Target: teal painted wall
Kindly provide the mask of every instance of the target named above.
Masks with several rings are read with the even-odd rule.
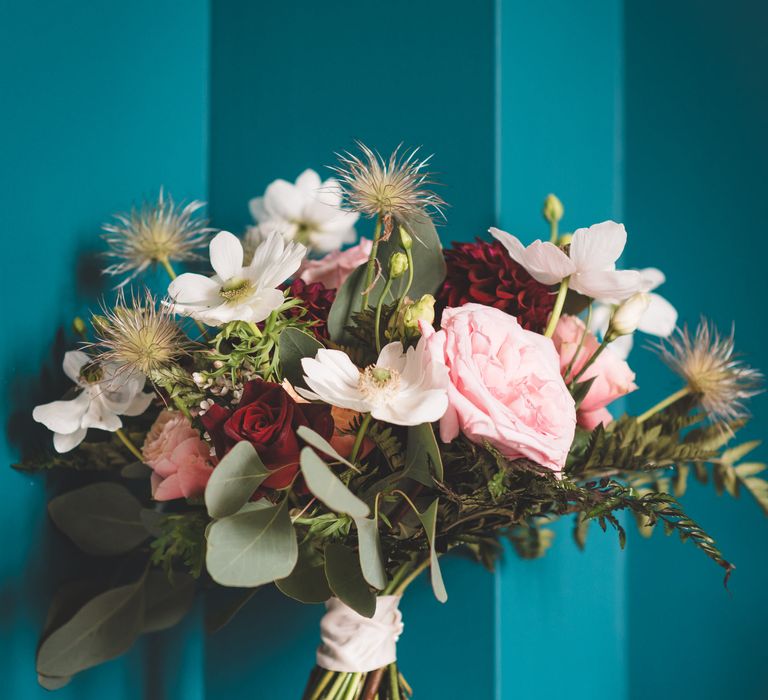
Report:
[[[204,197],[207,189],[207,137],[208,7],[206,1],[138,0],[128,3],[92,3],[69,0],[0,1],[0,226],[5,258],[0,290],[5,332],[0,351],[3,383],[2,422],[6,431],[0,449],[0,523],[3,545],[0,557],[0,696],[13,700],[51,697],[35,683],[34,654],[53,582],[46,563],[62,542],[48,538],[44,479],[24,477],[6,466],[17,458],[18,442],[30,436],[30,409],[37,403],[59,397],[65,383],[61,378],[62,332],[104,286],[88,260],[99,245],[99,226],[111,214],[164,185],[180,197]],[[160,687],[157,677],[145,672],[145,659],[158,658],[163,642],[139,646],[125,658],[80,676],[56,698],[124,700],[155,696],[148,689]],[[181,650],[184,655],[199,653],[191,638]],[[199,677],[183,696],[193,700]],[[185,680],[172,683],[184,692]]]
[[[529,241],[548,237],[547,225],[541,215],[541,203],[548,192],[555,192],[565,204],[564,231],[609,219],[621,220],[622,60],[622,5],[599,0],[526,3],[501,1],[499,18],[498,141],[498,217],[501,227]],[[615,534],[592,527],[585,552],[579,552],[572,540],[570,519],[555,525],[556,540],[544,559],[523,562],[511,553],[497,576],[498,700],[535,696],[611,700],[626,696],[625,553],[620,552]]]
[[[626,221],[632,243],[629,262],[634,265],[658,264],[668,274],[664,294],[678,306],[683,321],[695,323],[702,309],[726,332],[734,320],[738,348],[750,362],[768,371],[768,328],[762,302],[768,290],[764,268],[768,247],[764,226],[768,152],[768,83],[765,78],[768,53],[764,32],[768,19],[766,3],[737,0],[725,4],[708,0],[685,0],[674,2],[627,2],[625,45],[626,59]],[[627,590],[631,699],[638,700],[664,695],[689,700],[712,700],[729,697],[750,700],[768,697],[764,631],[768,628],[766,543],[768,522],[747,494],[739,502],[715,496],[713,488],[693,483],[683,501],[690,514],[714,536],[727,556],[737,565],[726,593],[721,584],[721,572],[691,547],[656,532],[651,542],[630,540]],[[674,378],[662,370],[651,354],[638,349],[632,361],[643,380],[642,403],[632,405],[642,410],[677,386]],[[768,432],[768,397],[762,395],[753,402],[755,420],[744,433],[748,438],[764,438]],[[757,459],[767,458],[765,445],[756,452]]]

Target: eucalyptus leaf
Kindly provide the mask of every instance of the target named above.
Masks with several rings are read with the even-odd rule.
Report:
[[[409,296],[414,299],[418,299],[424,294],[433,294],[438,290],[446,276],[446,265],[439,236],[431,219],[425,212],[420,212],[400,222],[411,234],[414,239],[412,251],[414,274]],[[345,329],[350,323],[351,315],[361,310],[362,296],[365,289],[366,264],[353,271],[338,290],[328,318],[328,328],[331,339],[337,343],[349,342],[350,338]],[[399,237],[395,231],[388,240],[380,242],[377,257],[382,273],[370,293],[370,300],[379,300],[389,269],[389,261],[393,253],[399,251]]]
[[[300,454],[300,460],[301,470],[307,485],[312,494],[333,511],[347,514],[354,518],[367,516],[370,511],[369,507],[349,490],[318,455],[309,447],[304,447]]]
[[[149,534],[141,518],[142,504],[122,485],[111,482],[97,482],[63,494],[53,499],[48,506],[49,513],[56,526],[70,538],[80,549],[90,554],[104,556],[122,554],[130,551],[146,540]]]
[[[407,476],[424,485],[430,487],[434,486],[434,477],[441,481],[444,477],[444,471],[441,456],[432,425],[428,423],[409,427],[406,450],[406,463],[404,476]]]
[[[213,522],[207,533],[206,567],[213,579],[221,585],[252,588],[289,576],[297,561],[298,549],[296,534],[288,513],[287,500],[278,505],[255,509],[249,509]]]
[[[339,543],[331,542],[325,547],[325,571],[330,590],[343,602],[361,615],[370,618],[374,615],[376,607],[376,595],[369,587],[363,576],[357,554],[350,549]]]
[[[434,594],[438,600],[444,604],[447,600],[447,592],[445,588],[435,548],[436,526],[438,507],[438,499],[435,499],[429,507],[422,513],[417,514],[423,526],[429,542],[430,548],[430,566],[431,582]]]
[[[246,441],[241,441],[234,445],[218,464],[212,473],[205,490],[205,502],[209,515],[213,518],[219,519],[236,513],[246,504],[261,484],[270,475],[252,444]]]
[[[37,670],[43,677],[66,677],[114,658],[128,650],[141,632],[144,608],[144,576],[136,582],[109,590],[93,598],[75,613],[71,619],[51,633],[40,646],[37,657]]]
[[[259,588],[228,588],[218,587],[206,595],[206,605],[205,624],[206,632],[210,634],[217,632],[227,625],[235,616],[258,592]]]
[[[360,566],[365,580],[374,588],[381,590],[387,585],[387,578],[383,562],[377,519],[371,518],[355,518],[354,520],[358,533]]]
[[[278,341],[278,348],[282,377],[286,379],[295,387],[297,386],[307,388],[305,383],[301,360],[306,357],[314,357],[319,349],[323,348],[322,344],[313,336],[296,328],[288,327],[281,332]]]
[[[63,677],[58,677],[46,676],[42,674],[38,674],[38,682],[45,690],[54,691],[63,688],[71,682],[72,678],[71,676]]]
[[[317,450],[348,466],[353,469],[355,468],[347,459],[340,455],[336,449],[324,438],[316,432],[307,426],[299,426],[295,433],[306,442]]]
[[[196,581],[191,575],[175,572],[172,582],[163,571],[154,570],[147,573],[145,585],[145,603],[143,632],[154,632],[170,628],[179,623],[189,611],[192,606],[196,589]]]
[[[326,578],[323,559],[321,555],[314,556],[312,552],[306,548],[301,548],[299,556],[299,560],[296,566],[289,576],[275,582],[276,587],[285,595],[303,603],[321,603],[333,596]]]

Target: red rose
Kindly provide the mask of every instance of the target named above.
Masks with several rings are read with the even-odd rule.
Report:
[[[281,489],[290,486],[298,471],[300,443],[295,430],[301,426],[307,426],[329,441],[333,437],[334,425],[330,406],[321,404],[298,404],[279,384],[256,380],[245,383],[242,398],[235,409],[214,405],[200,419],[211,438],[218,458],[222,457],[238,442],[245,440],[253,445],[267,469],[273,472],[262,484],[263,488]]]
[[[285,313],[294,317],[300,317],[304,320],[315,322],[310,330],[319,341],[329,340],[327,321],[331,306],[336,296],[336,290],[325,287],[323,283],[319,282],[308,283],[297,277],[289,287],[291,296],[302,300],[302,305],[292,307]]]

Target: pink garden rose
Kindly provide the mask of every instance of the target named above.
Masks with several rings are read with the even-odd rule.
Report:
[[[353,271],[368,260],[372,246],[372,241],[362,237],[358,244],[343,251],[334,251],[319,259],[304,261],[298,272],[300,279],[307,283],[321,282],[327,289],[338,289]]]
[[[551,340],[539,334],[523,329],[514,317],[498,309],[474,303],[469,303],[457,308],[446,308],[443,313],[440,332],[435,332],[429,324],[422,323],[421,330],[435,359],[448,366],[451,382],[448,392],[449,408],[440,423],[440,435],[443,442],[451,442],[461,431],[473,442],[488,442],[509,458],[525,458],[556,472],[562,471],[574,436],[576,421],[574,402],[561,377],[557,353]]]
[[[578,415],[578,424],[590,431],[600,424],[607,425],[613,418],[606,405],[638,388],[634,382],[635,374],[624,360],[619,357],[609,346],[603,350],[592,365],[585,372],[579,381],[596,378],[579,408]],[[585,331],[585,325],[577,316],[562,316],[552,337],[560,356],[560,364],[561,372],[565,372],[572,360]],[[599,347],[599,342],[592,333],[587,332],[582,346],[574,361],[568,378],[575,376]]]
[[[151,480],[153,496],[157,501],[202,497],[213,469],[209,446],[181,413],[165,410],[158,417],[147,435],[143,448],[144,461],[152,468],[153,472]]]

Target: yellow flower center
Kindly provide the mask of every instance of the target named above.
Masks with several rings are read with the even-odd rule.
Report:
[[[370,365],[360,372],[358,383],[358,388],[363,395],[365,399],[377,403],[386,403],[396,395],[399,389],[400,383],[400,373],[396,370],[384,367],[374,365]]]
[[[235,303],[248,295],[252,289],[252,284],[247,280],[234,278],[227,281],[221,288],[219,292],[220,296],[228,303]]]

